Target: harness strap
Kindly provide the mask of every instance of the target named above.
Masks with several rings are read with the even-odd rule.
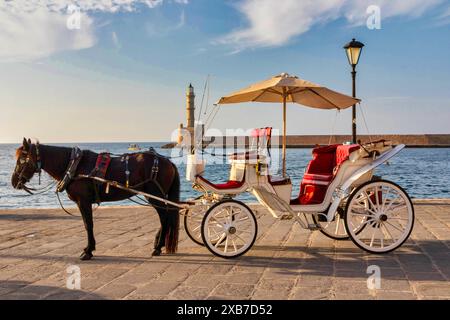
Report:
[[[74,147],[72,150],[68,167],[64,176],[58,184],[56,189],[56,193],[65,191],[67,187],[71,181],[74,177],[78,166],[81,160],[83,153],[83,151],[77,147]]]
[[[40,156],[39,147],[39,142],[37,141],[35,145],[36,151],[36,171],[38,174],[38,181],[39,185],[41,184],[41,180],[42,164]]]

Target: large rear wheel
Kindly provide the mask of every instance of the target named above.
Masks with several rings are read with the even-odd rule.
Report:
[[[366,183],[357,188],[351,195],[347,204],[344,221],[347,232],[354,243],[362,249],[371,253],[386,253],[394,250],[402,245],[408,238],[413,229],[414,221],[414,210],[412,202],[407,193],[399,186],[392,182],[384,180],[379,180]],[[358,232],[362,227],[362,231]]]

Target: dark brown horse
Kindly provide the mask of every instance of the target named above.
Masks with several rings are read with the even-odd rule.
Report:
[[[178,171],[175,165],[168,159],[151,152],[129,154],[128,170],[129,174],[129,185],[135,189],[175,202],[179,201],[180,191],[180,180]],[[16,152],[17,163],[11,181],[14,188],[19,189],[30,190],[26,185],[34,174],[43,170],[56,180],[61,182],[66,172],[71,158],[72,148],[35,144],[24,138],[23,144]],[[74,178],[68,185],[66,190],[70,199],[76,203],[81,213],[87,233],[88,242],[86,247],[80,256],[81,260],[88,260],[92,258],[96,245],[93,228],[93,216],[92,205],[97,202],[120,201],[131,197],[135,194],[112,187],[107,191],[105,185],[95,185],[93,180],[88,178]],[[152,255],[160,255],[164,246],[167,253],[175,253],[177,249],[179,226],[179,209],[152,199],[146,200],[155,207],[160,219],[161,227],[155,238],[154,250]],[[125,184],[126,176],[124,164],[119,157],[113,157],[111,161],[105,179]],[[76,171],[77,175],[89,175],[95,167],[98,154],[85,149]],[[152,176],[152,167],[157,160],[158,172],[156,177]]]

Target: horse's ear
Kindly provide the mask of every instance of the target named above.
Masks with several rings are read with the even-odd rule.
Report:
[[[30,137],[28,140],[28,144],[31,145],[32,143]]]
[[[23,147],[26,151],[29,147],[29,144],[26,138],[24,136],[23,141]]]

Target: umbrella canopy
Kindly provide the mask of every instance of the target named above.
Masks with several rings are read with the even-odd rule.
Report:
[[[221,98],[217,104],[227,104],[247,102],[263,102],[274,103],[279,102],[283,103],[283,176],[286,172],[285,160],[286,158],[286,103],[291,102],[314,108],[325,109],[345,109],[359,102],[360,100],[337,92],[320,85],[289,75],[286,72],[268,79],[254,84],[230,95]]]

